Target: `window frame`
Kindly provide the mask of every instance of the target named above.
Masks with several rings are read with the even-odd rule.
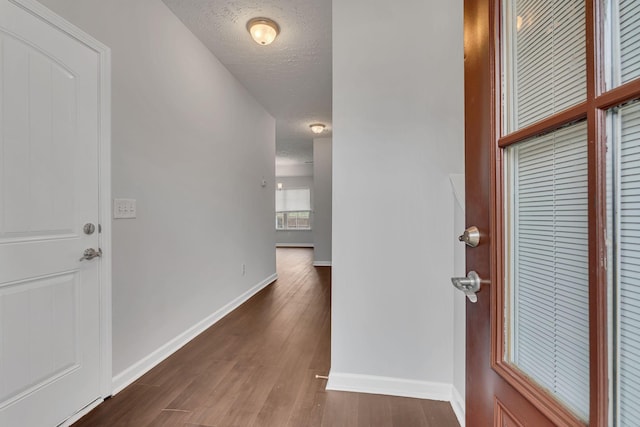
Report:
[[[275,227],[277,231],[312,231],[312,225],[311,221],[312,215],[312,210],[304,210],[302,211],[276,211],[276,218]],[[308,227],[289,227],[289,218],[288,218],[290,214],[299,214],[302,213],[308,213]],[[278,218],[279,214],[283,216],[283,227],[278,227]]]
[[[312,227],[313,201],[311,188],[307,186],[293,186],[285,189],[281,188],[275,190],[275,227],[276,231],[311,231]],[[303,190],[307,192],[308,198],[308,202],[307,209],[287,210],[278,210],[278,194],[286,194],[287,191],[297,191]],[[289,227],[289,215],[294,214],[298,215],[301,213],[308,213],[308,227]],[[278,217],[282,215],[282,220],[283,226],[279,227]]]

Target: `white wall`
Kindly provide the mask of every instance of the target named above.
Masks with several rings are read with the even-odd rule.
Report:
[[[367,391],[441,399],[450,399],[453,380],[453,289],[449,280],[454,272],[454,202],[448,175],[463,170],[463,84],[462,1],[416,0],[350,0],[333,3],[333,265],[332,360],[329,388]],[[385,31],[372,33],[371,28]]]
[[[331,265],[331,246],[332,242],[331,238],[332,228],[332,138],[316,138],[313,144],[313,158],[315,198],[314,205],[314,263],[317,265]]]
[[[276,244],[279,246],[290,246],[313,247],[313,239],[314,217],[312,214],[311,222],[312,230],[276,230]],[[277,176],[275,183],[283,183],[283,188],[310,188],[311,206],[314,206],[314,181],[313,176]]]
[[[113,197],[137,198],[138,218],[133,220],[114,220],[113,225],[113,368],[116,377],[173,339],[275,273],[274,188],[275,120],[263,109],[160,0],[41,0],[44,4],[110,47],[112,51],[112,133],[112,167]],[[262,177],[267,178],[268,186],[261,187]],[[242,263],[246,263],[246,275],[242,275]]]

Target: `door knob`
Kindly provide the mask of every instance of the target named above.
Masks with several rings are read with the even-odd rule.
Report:
[[[96,228],[94,224],[90,223],[87,223],[83,226],[83,230],[85,234],[90,235],[94,233]]]
[[[480,242],[480,233],[479,229],[475,226],[471,226],[464,231],[462,235],[459,236],[459,241],[464,242],[467,246],[472,247],[477,247]]]
[[[78,261],[91,260],[97,257],[101,257],[102,255],[102,251],[100,247],[96,252],[96,250],[92,248],[88,248],[83,252],[83,256]]]
[[[453,286],[465,293],[468,299],[473,303],[477,302],[477,297],[476,292],[480,291],[481,284],[481,280],[478,274],[474,271],[470,271],[466,277],[455,277],[451,278]]]

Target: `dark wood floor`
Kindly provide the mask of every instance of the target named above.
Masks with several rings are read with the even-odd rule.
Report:
[[[277,251],[279,279],[127,388],[102,404],[73,426],[116,426],[242,427],[253,426],[259,427],[356,426],[438,427],[459,426],[449,403],[376,395],[325,391],[326,380],[316,379],[315,375],[327,375],[330,365],[330,268],[312,266],[312,250],[282,248]]]

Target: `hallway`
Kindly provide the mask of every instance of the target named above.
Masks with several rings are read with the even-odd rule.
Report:
[[[313,249],[278,248],[277,265],[279,279],[117,395],[105,402],[74,425],[78,427],[115,426],[168,426],[213,427],[250,426],[265,427],[348,426],[445,427],[458,425],[449,403],[385,396],[325,391],[326,379],[316,379],[315,375],[327,375],[330,367],[330,267],[312,267]]]

